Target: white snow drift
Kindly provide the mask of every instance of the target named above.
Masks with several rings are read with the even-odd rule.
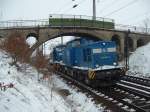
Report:
[[[149,78],[150,78],[150,43],[146,45],[139,48],[130,56],[129,60],[129,64],[130,68],[129,72],[132,72],[132,75],[140,77]]]

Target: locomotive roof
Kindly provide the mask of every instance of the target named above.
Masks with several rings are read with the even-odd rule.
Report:
[[[75,41],[79,41],[84,39],[87,40],[99,41],[99,39],[92,39],[89,37],[83,37],[85,38],[82,37],[80,38],[76,38],[66,43],[66,44],[71,43]]]
[[[66,47],[66,45],[61,45],[63,44],[59,45],[58,45],[53,48],[56,48]]]

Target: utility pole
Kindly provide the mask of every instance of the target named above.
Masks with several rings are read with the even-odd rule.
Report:
[[[129,50],[128,52],[129,48],[128,49],[129,45],[129,38],[130,30],[128,30],[125,35],[125,39],[124,43],[125,45],[124,50],[125,56],[125,60],[126,72],[129,68],[129,60],[128,55],[129,57]]]
[[[39,39],[39,25],[38,25],[36,30],[37,34],[37,38]],[[35,53],[39,53],[40,49],[40,45],[37,49],[37,52]],[[43,43],[42,45],[42,52],[43,52]],[[42,54],[43,54],[43,53],[42,53]]]
[[[96,0],[93,0],[93,20],[96,20]]]

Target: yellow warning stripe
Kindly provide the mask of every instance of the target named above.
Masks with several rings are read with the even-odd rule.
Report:
[[[89,69],[88,75],[89,79],[94,79],[95,75],[96,75],[94,71],[90,71]]]

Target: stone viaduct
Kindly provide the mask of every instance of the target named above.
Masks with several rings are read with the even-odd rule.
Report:
[[[120,54],[120,55],[124,55],[124,49],[125,45],[124,43],[125,39],[126,31],[113,30],[96,28],[82,27],[62,27],[58,26],[56,27],[45,26],[41,27],[26,27],[14,28],[10,28],[0,29],[0,38],[6,38],[10,35],[15,31],[19,32],[24,36],[22,37],[27,38],[30,36],[36,37],[37,41],[37,43],[31,47],[31,52],[32,52],[41,45],[45,42],[51,39],[62,36],[73,36],[86,37],[97,38],[103,40],[112,40],[117,42],[118,48],[117,49]],[[130,52],[135,51],[136,48],[146,44],[150,41],[150,35],[146,34],[137,33],[133,32],[130,32],[129,37],[129,50]]]

